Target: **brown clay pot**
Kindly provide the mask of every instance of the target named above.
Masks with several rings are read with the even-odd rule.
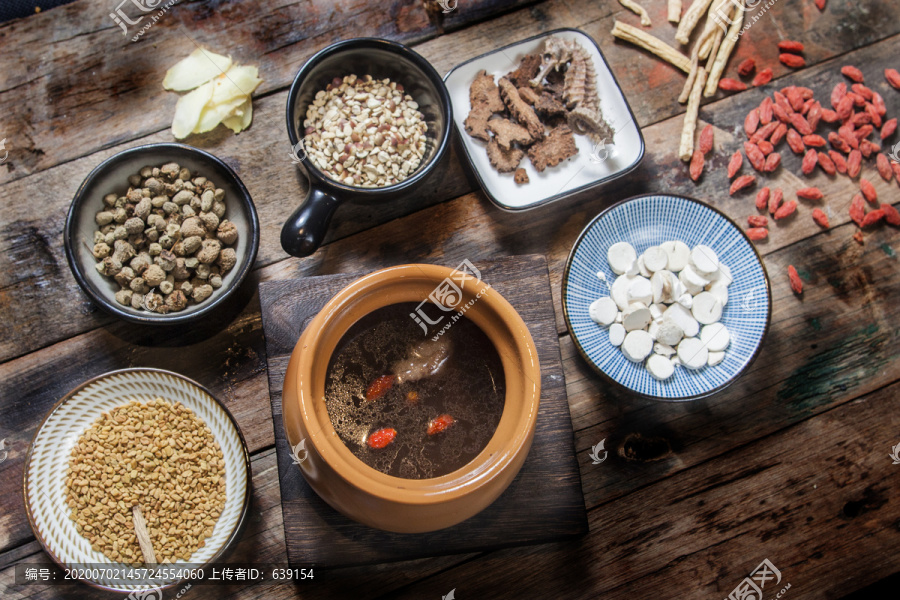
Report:
[[[497,429],[483,451],[464,467],[441,477],[417,480],[389,476],[365,464],[346,447],[331,424],[324,399],[327,364],[343,334],[361,317],[382,307],[401,302],[419,302],[427,298],[437,285],[455,273],[450,267],[420,264],[390,267],[362,277],[335,295],[309,324],[294,349],[286,372],[283,395],[283,423],[292,448],[304,440],[307,456],[299,465],[308,483],[328,504],[351,519],[379,529],[408,533],[432,531],[454,525],[485,509],[505,490],[519,472],[532,443],[540,396],[540,368],[536,347],[526,325],[512,306],[493,288],[471,276],[465,280],[459,307],[477,298],[464,314],[483,330],[500,354],[506,379],[505,406]]]

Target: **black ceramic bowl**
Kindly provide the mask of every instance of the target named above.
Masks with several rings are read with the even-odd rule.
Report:
[[[260,233],[257,213],[249,193],[237,175],[226,163],[209,153],[186,145],[174,143],[158,143],[127,149],[109,158],[94,169],[80,185],[69,210],[64,231],[64,248],[69,265],[77,282],[94,303],[115,316],[134,323],[157,325],[169,325],[193,321],[213,311],[226,300],[245,278],[254,264],[258,249]],[[119,304],[114,297],[120,286],[112,279],[100,275],[96,268],[97,261],[92,254],[93,234],[98,228],[95,222],[95,214],[104,208],[103,197],[110,193],[124,195],[129,186],[127,179],[145,166],[157,167],[169,162],[175,162],[197,174],[207,177],[225,191],[226,218],[236,225],[239,233],[236,247],[237,263],[223,278],[223,285],[202,303],[192,305],[182,311],[165,314],[156,313]]]
[[[367,203],[385,202],[410,194],[427,176],[440,161],[449,146],[452,117],[451,101],[442,79],[427,60],[402,44],[375,38],[356,38],[335,43],[310,58],[300,70],[291,87],[287,102],[287,128],[292,147],[296,148],[303,135],[303,124],[308,106],[318,91],[323,90],[334,79],[354,74],[360,77],[369,75],[377,79],[387,78],[403,86],[405,90],[418,104],[427,124],[425,155],[416,171],[401,183],[378,188],[366,188],[344,184],[327,176],[308,159],[301,160],[299,164],[309,179],[309,192],[305,200],[284,224],[281,234],[281,246],[290,255],[300,257],[311,255],[322,243],[330,221],[338,205],[346,200]]]

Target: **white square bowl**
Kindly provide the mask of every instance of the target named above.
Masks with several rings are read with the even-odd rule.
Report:
[[[563,198],[622,176],[636,168],[644,156],[644,140],[627,100],[593,38],[578,30],[565,28],[551,31],[501,48],[472,59],[455,67],[444,77],[453,107],[453,120],[467,157],[484,191],[494,204],[505,210],[516,211],[529,209]],[[465,131],[464,122],[470,111],[469,88],[477,73],[483,69],[496,79],[517,68],[524,55],[538,52],[545,38],[552,36],[576,41],[592,56],[597,76],[597,87],[603,116],[615,131],[614,145],[607,147],[608,155],[595,149],[587,136],[575,134],[578,151],[576,155],[554,167],[548,167],[540,174],[527,159],[519,165],[526,170],[530,182],[526,184],[515,184],[512,173],[500,174],[491,166],[486,153],[487,143],[469,136]]]

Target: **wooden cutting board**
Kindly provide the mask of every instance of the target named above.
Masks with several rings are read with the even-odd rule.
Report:
[[[588,528],[579,471],[574,452],[573,435],[554,314],[547,263],[543,256],[531,255],[476,263],[486,281],[514,306],[528,326],[537,347],[541,366],[541,401],[533,444],[524,466],[508,489],[487,510],[455,526],[427,534],[397,534],[374,529],[356,522],[336,512],[311,489],[293,461],[282,423],[282,383],[291,351],[306,325],[334,294],[360,276],[356,275],[330,275],[261,283],[260,298],[267,353],[269,383],[278,461],[285,536],[289,561],[293,567],[310,565],[332,567],[405,560],[437,555],[473,552],[509,546],[556,541],[584,534]]]

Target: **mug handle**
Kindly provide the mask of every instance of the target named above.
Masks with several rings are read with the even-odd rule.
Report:
[[[310,181],[309,193],[303,203],[292,213],[283,226],[280,237],[281,245],[285,252],[292,256],[301,258],[313,254],[321,245],[335,211],[341,202],[335,196],[324,191]]]

